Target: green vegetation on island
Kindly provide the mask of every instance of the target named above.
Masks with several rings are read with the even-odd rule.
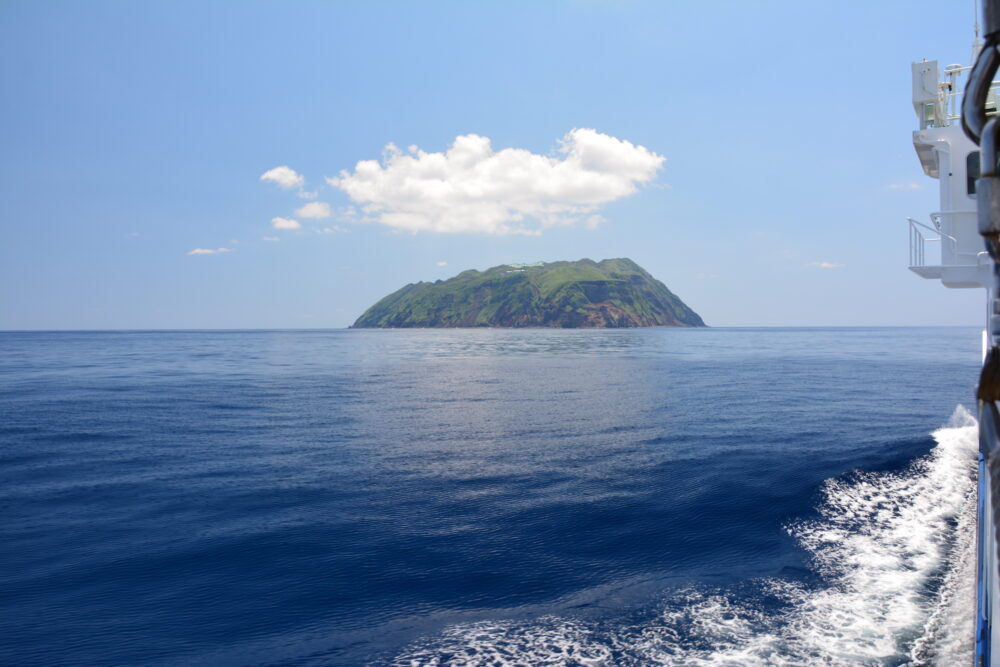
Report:
[[[460,327],[551,327],[564,328],[671,327],[705,327],[701,318],[660,282],[630,259],[620,258],[595,262],[589,259],[545,263],[500,265],[484,271],[468,270],[448,280],[410,284],[378,301],[353,324],[355,328]]]

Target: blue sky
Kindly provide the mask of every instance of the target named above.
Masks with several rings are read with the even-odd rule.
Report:
[[[715,326],[979,324],[982,300],[979,290],[949,290],[908,273],[906,219],[937,210],[936,182],[923,176],[909,140],[916,123],[910,104],[910,61],[925,58],[968,64],[972,37],[972,2],[947,12],[933,2],[90,2],[0,1],[0,222],[0,329],[346,327],[377,299],[409,282],[432,280],[504,263],[630,256],[666,284]],[[503,187],[466,210],[445,197],[429,208],[403,191],[414,182],[403,168],[366,201],[352,201],[341,173],[354,178],[358,161],[383,159],[387,144],[441,154],[466,134],[488,139],[492,154],[510,157]],[[572,130],[591,129],[605,142],[604,180],[584,190],[572,184]],[[516,179],[523,158],[568,176],[554,185],[567,209],[537,208],[537,178]],[[302,186],[263,179],[262,174],[285,165],[303,179]],[[305,217],[297,212],[308,203],[329,204],[329,218]],[[482,186],[459,167],[444,176]],[[274,229],[274,218],[295,219],[299,229]],[[398,226],[402,218],[420,226],[416,232]],[[639,160],[640,148],[663,161]],[[446,217],[458,231],[441,232]]]

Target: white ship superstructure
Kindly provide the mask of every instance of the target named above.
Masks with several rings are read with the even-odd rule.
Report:
[[[959,106],[959,80],[971,67],[956,65],[945,66],[942,79],[938,62],[926,60],[912,64],[913,90],[913,105],[921,125],[913,134],[913,143],[925,174],[939,180],[940,208],[923,221],[910,218],[910,269],[924,278],[940,280],[948,288],[988,287],[991,283],[990,259],[984,248],[977,224],[976,179],[980,176],[978,147],[966,136],[960,123]],[[995,111],[996,88],[992,88],[989,101]]]

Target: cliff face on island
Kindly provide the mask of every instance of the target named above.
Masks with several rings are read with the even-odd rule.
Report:
[[[501,265],[484,271],[468,270],[448,280],[410,284],[385,297],[369,308],[354,324],[353,328],[460,327],[548,327],[571,328],[649,327],[658,326],[687,327],[706,326],[701,318],[664,285],[631,260],[622,258],[595,262],[588,259],[524,265]]]

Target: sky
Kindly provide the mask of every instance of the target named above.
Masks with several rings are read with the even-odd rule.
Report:
[[[924,220],[938,208],[937,182],[924,176],[911,144],[910,61],[925,58],[968,65],[972,40],[973,4],[922,1],[550,1],[515,2],[97,1],[0,0],[0,329],[346,328],[372,303],[406,284],[507,263],[629,257],[654,274],[713,326],[978,325],[983,311],[980,290],[950,290],[908,272],[907,216]]]

